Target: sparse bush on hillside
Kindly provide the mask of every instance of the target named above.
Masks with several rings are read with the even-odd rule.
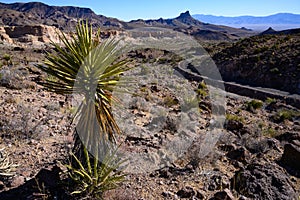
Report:
[[[17,89],[30,88],[34,89],[36,84],[27,80],[28,76],[28,71],[22,70],[21,67],[12,67],[4,66],[0,71],[1,76],[0,77],[0,85],[9,89]]]
[[[273,138],[277,136],[278,135],[277,131],[270,127],[269,128],[263,129],[262,133],[263,133],[264,136],[268,136]]]
[[[269,97],[264,101],[268,104],[276,103],[276,99],[270,98]]]
[[[278,68],[273,68],[269,70],[271,71],[270,72],[275,74],[279,74],[280,72]]]
[[[164,105],[168,107],[171,107],[179,104],[179,101],[175,98],[169,95],[168,94],[165,98],[164,96],[163,103]]]
[[[259,100],[252,100],[246,103],[246,109],[249,111],[254,111],[254,110],[262,108],[263,104],[263,102]]]
[[[181,110],[184,112],[186,112],[194,108],[199,108],[199,101],[197,97],[195,96],[185,96],[183,99],[183,101],[181,105]]]
[[[196,93],[199,98],[203,98],[207,96],[208,95],[208,91],[207,86],[204,81],[203,81],[199,83],[198,88],[196,91]]]
[[[296,111],[283,109],[278,111],[270,117],[272,118],[271,119],[276,122],[278,123],[282,122],[286,120],[290,120],[289,121],[293,120],[293,118],[298,117],[300,117],[300,112],[298,112]]]
[[[5,62],[4,64],[7,65],[12,65],[12,56],[8,54],[4,54],[2,58]]]
[[[229,121],[230,121],[230,120],[239,122],[244,123],[244,118],[241,116],[234,115],[230,114],[226,114],[226,120]]]

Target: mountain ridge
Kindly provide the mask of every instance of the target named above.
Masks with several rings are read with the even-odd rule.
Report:
[[[31,2],[27,3],[14,3],[10,4],[0,3],[0,25],[14,26],[31,25],[41,24],[43,25],[54,26],[57,28],[68,31],[75,27],[79,19],[87,19],[94,27],[98,27],[110,29],[118,29],[125,30],[144,27],[155,27],[166,28],[182,32],[196,37],[200,39],[209,40],[233,40],[255,34],[249,30],[232,28],[232,27],[221,26],[205,23],[195,19],[192,17],[189,11],[180,14],[178,17],[170,19],[162,19],[164,18],[145,20],[133,20],[129,22],[125,22],[118,19],[96,14],[92,9],[72,6],[52,6],[38,2]]]
[[[88,8],[79,7],[71,6],[52,6],[39,2],[30,2],[28,3],[14,3],[10,4],[0,3],[0,24],[5,25],[31,25],[40,24],[54,26],[62,28],[66,28],[72,26],[77,23],[78,19],[88,19],[95,27],[122,28],[126,24],[122,21],[114,18],[107,17],[103,15],[97,15],[92,9]],[[9,12],[13,12],[12,16],[9,16]],[[6,15],[6,18],[2,17]]]
[[[248,15],[233,17],[219,16],[211,15],[197,14],[193,15],[193,17],[201,21],[209,23],[218,24],[236,27],[242,27],[244,26],[248,28],[259,30],[265,30],[269,27],[272,26],[271,27],[279,30],[295,28],[299,28],[300,26],[300,14],[286,13],[276,13],[276,14],[265,16],[254,16]]]

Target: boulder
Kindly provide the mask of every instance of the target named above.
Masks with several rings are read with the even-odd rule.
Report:
[[[225,190],[215,193],[215,195],[209,200],[235,200],[235,199],[232,193],[229,189],[225,189]]]
[[[281,159],[281,164],[282,162],[283,166],[286,166],[295,170],[299,172],[300,172],[300,147],[292,144],[286,144],[284,147],[284,152]]]
[[[250,158],[250,154],[248,150],[242,147],[240,148],[239,148],[235,150],[230,151],[227,153],[227,157],[231,158],[230,159],[239,161],[245,163],[243,162],[247,163]]]
[[[297,195],[295,191],[292,186],[291,182],[288,175],[286,173],[281,167],[273,163],[268,163],[268,164],[256,162],[247,166],[246,168],[236,172],[235,176],[231,179],[233,187],[237,192],[246,197],[253,199],[262,199],[260,200],[269,199],[280,199],[285,200],[296,199]]]
[[[191,198],[196,195],[196,191],[192,188],[187,186],[187,187],[184,188],[179,190],[177,193],[177,195],[181,198]]]

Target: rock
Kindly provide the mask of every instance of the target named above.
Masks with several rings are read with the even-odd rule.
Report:
[[[229,157],[231,159],[239,161],[245,163],[247,163],[250,157],[250,154],[248,150],[243,147],[242,147],[240,148],[239,148],[235,150],[230,151],[227,153],[227,157]]]
[[[268,163],[268,164],[256,162],[247,166],[247,168],[236,172],[235,176],[231,180],[233,187],[237,192],[244,196],[248,198],[255,199],[284,199],[288,200],[296,198],[296,193],[292,186],[291,182],[285,171],[279,166],[273,163]]]
[[[244,127],[243,123],[235,120],[228,120],[227,124],[226,125],[227,130],[232,131],[238,130],[243,128]]]
[[[244,125],[241,121],[233,120],[228,120],[226,124],[225,123],[225,128],[229,131],[233,132],[234,133],[240,137],[242,135],[246,135],[244,134],[249,133],[249,131]]]
[[[13,178],[11,183],[10,186],[13,187],[17,187],[23,185],[25,182],[25,178],[22,176],[17,176]]]
[[[220,189],[225,188],[226,188],[230,186],[230,181],[227,176],[226,176],[222,174],[218,174],[213,175],[213,176],[209,178],[207,185],[208,185],[207,189],[210,191],[222,190]]]
[[[5,188],[5,184],[1,181],[0,182],[0,190],[3,190]]]
[[[38,42],[49,43],[52,41],[56,42],[56,43],[60,42],[56,32],[58,29],[52,26],[42,25],[27,25],[23,26],[10,26],[4,27],[5,33],[6,34],[11,38],[18,39],[19,42]]]
[[[51,170],[45,169],[41,169],[38,174],[37,174],[35,178],[38,182],[42,184],[42,183],[49,187],[57,187],[59,182],[60,182],[60,178],[59,174],[61,171],[61,170],[58,166],[54,166]]]
[[[233,200],[235,199],[232,193],[229,189],[225,189],[225,190],[215,193],[215,194],[211,200]]]
[[[180,198],[191,198],[196,195],[196,193],[194,189],[188,186],[178,191],[177,194]]]
[[[171,198],[175,196],[175,194],[173,194],[173,193],[168,191],[164,191],[162,194],[163,197],[167,198]]]
[[[197,191],[196,198],[200,199],[204,199],[206,197],[199,191]]]
[[[159,171],[159,177],[164,178],[168,178],[172,176],[171,172],[167,169],[169,168],[165,168]]]
[[[281,142],[283,142],[292,143],[292,142],[297,140],[300,141],[300,132],[287,132],[285,133],[280,135],[275,137],[275,138]]]
[[[228,152],[236,150],[236,145],[232,144],[220,144],[218,147],[219,149],[223,151]]]
[[[248,198],[242,195],[241,195],[239,199],[240,200],[248,200]]]
[[[292,144],[286,144],[284,147],[284,152],[281,159],[281,163],[285,166],[287,166],[291,168],[300,172],[300,147]]]
[[[246,147],[250,152],[250,153],[254,154],[265,153],[273,149],[274,149],[280,152],[281,151],[279,148],[280,145],[278,141],[272,138],[267,138],[259,140],[254,138],[247,138]]]

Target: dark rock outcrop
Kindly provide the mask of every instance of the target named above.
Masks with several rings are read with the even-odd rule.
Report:
[[[209,199],[212,200],[235,200],[235,199],[232,193],[229,189],[226,189],[222,191],[216,193],[213,198]]]
[[[286,144],[284,147],[284,152],[281,159],[281,163],[285,166],[286,166],[299,172],[300,174],[300,147],[292,144]]]
[[[244,169],[237,172],[236,173],[232,180],[232,184],[235,190],[241,194],[249,198],[256,199],[260,199],[262,200],[267,199],[271,200],[272,199],[284,199],[288,200],[292,199],[296,199],[297,195],[291,184],[289,178],[281,167],[275,164],[270,163],[266,164],[261,163],[257,162],[249,165]]]

